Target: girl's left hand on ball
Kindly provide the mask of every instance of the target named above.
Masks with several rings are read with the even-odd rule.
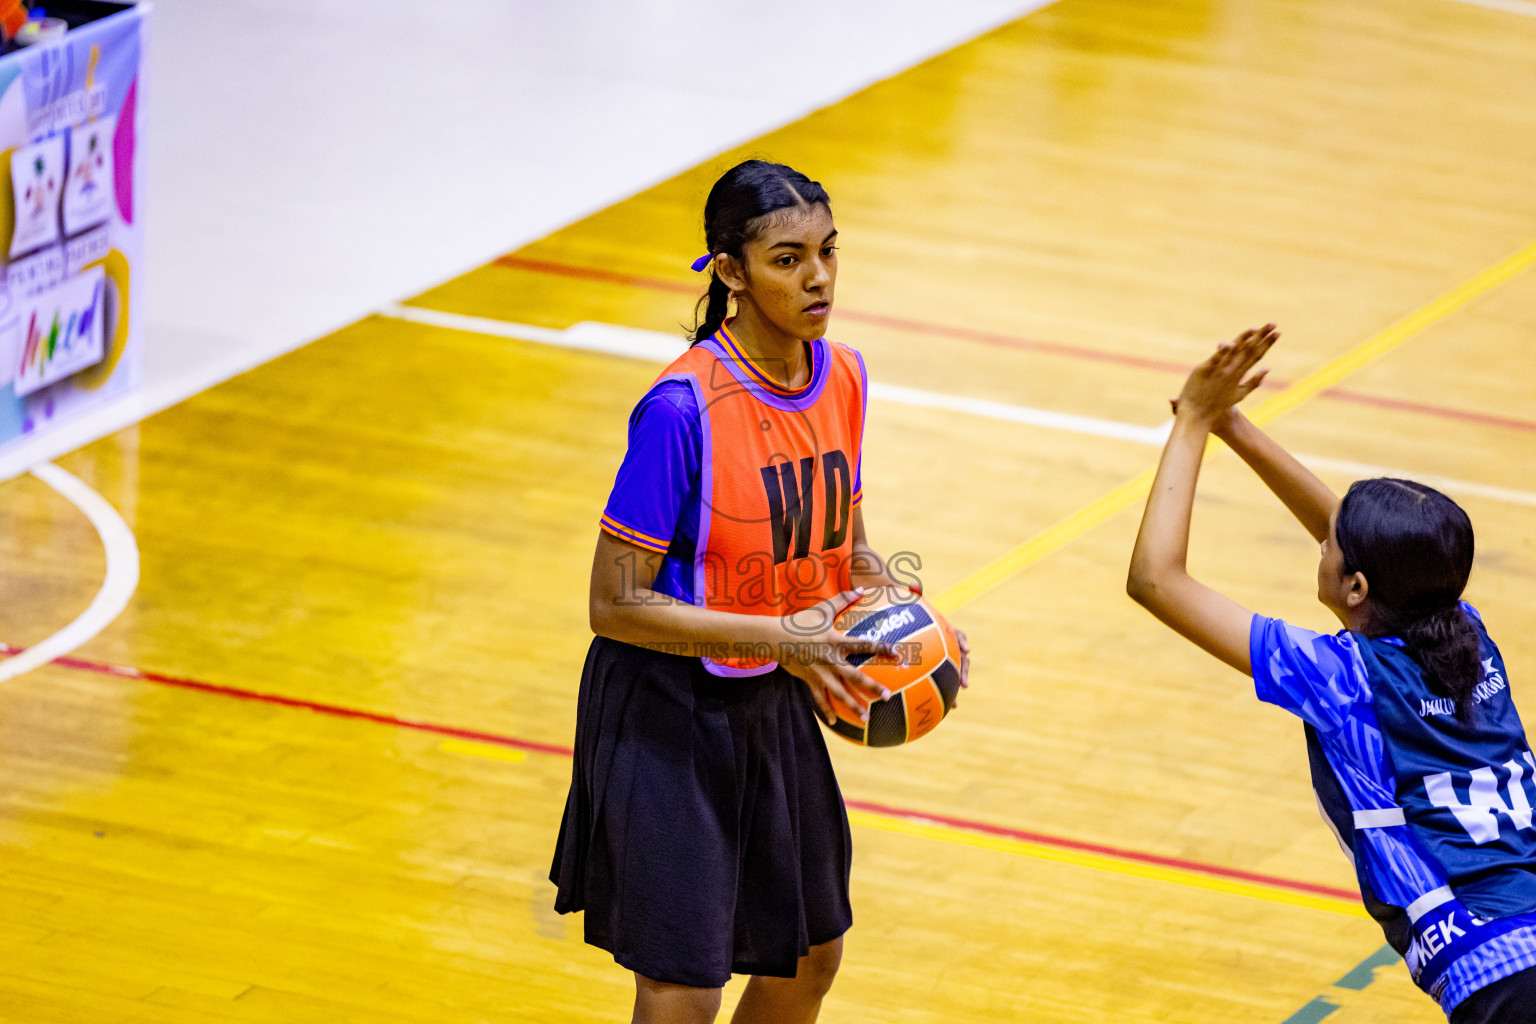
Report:
[[[968,676],[970,661],[970,649],[967,636],[963,631],[953,630],[961,653],[960,674],[960,685],[962,689],[968,688]],[[958,696],[953,706],[958,707]]]

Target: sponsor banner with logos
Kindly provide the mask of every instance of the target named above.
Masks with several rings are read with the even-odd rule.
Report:
[[[150,7],[124,5],[116,12],[86,24],[75,25],[61,38],[0,56],[0,173],[9,174],[9,184],[0,183],[0,451],[128,393],[139,385],[141,357],[142,220],[137,188],[142,166],[142,82]]]

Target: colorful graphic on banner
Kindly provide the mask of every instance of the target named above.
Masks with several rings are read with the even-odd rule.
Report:
[[[113,189],[112,140],[116,123],[116,117],[108,116],[87,124],[73,127],[70,132],[69,151],[69,171],[63,199],[63,218],[65,232],[71,236],[105,221],[112,213]]]
[[[25,324],[20,362],[14,385],[17,396],[26,395],[101,361],[103,354],[104,269],[96,267],[85,273],[67,279],[59,286],[48,290],[21,305],[22,314],[18,322]]]
[[[59,200],[64,178],[64,136],[56,136],[38,143],[17,149],[11,156],[11,172],[15,209],[15,223],[9,252],[12,257],[58,240]]]
[[[0,208],[0,449],[127,394],[139,385],[142,332],[137,322],[139,266],[143,252],[142,223],[133,223],[143,148],[137,109],[149,6],[140,5],[70,29],[61,39],[0,55],[0,173],[11,173],[12,208]]]

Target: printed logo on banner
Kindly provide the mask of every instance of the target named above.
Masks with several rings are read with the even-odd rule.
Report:
[[[69,240],[64,244],[64,272],[70,275],[78,274],[86,265],[98,262],[105,258],[110,250],[109,226],[104,225],[96,229]]]
[[[72,128],[70,133],[68,177],[63,197],[63,214],[65,233],[72,235],[105,221],[111,215],[113,179],[112,142],[116,119],[115,115]]]
[[[26,257],[13,261],[7,269],[7,284],[13,300],[32,298],[61,284],[66,276],[66,256],[64,247],[55,245]]]
[[[15,223],[9,254],[14,256],[57,241],[59,236],[58,222],[59,204],[64,174],[64,137],[58,136],[15,150],[11,158],[11,174],[15,205]]]
[[[107,86],[103,83],[94,85],[87,89],[73,91],[28,113],[28,134],[61,131],[88,118],[98,118],[106,111],[107,97]],[[61,61],[57,66],[61,72],[67,67],[67,63]]]
[[[95,267],[20,304],[21,357],[15,378],[15,394],[26,395],[100,361],[104,353],[103,344],[104,291],[105,273],[103,267]]]

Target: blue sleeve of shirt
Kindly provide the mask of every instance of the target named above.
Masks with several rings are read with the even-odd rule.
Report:
[[[1479,625],[1485,625],[1477,609],[1468,602],[1461,600],[1460,605],[1461,608],[1473,622]]]
[[[1354,638],[1348,634],[1324,635],[1290,625],[1281,620],[1254,615],[1250,629],[1250,655],[1257,698],[1290,711],[1324,734],[1333,733],[1346,723],[1352,705],[1372,700],[1368,675]]]
[[[860,369],[862,406],[860,413],[860,451],[856,454],[851,507],[858,507],[863,500],[862,487],[862,436],[867,427],[867,412],[869,383],[867,369],[862,356],[856,349],[850,349],[856,357]]]
[[[693,389],[686,382],[673,380],[659,383],[639,401],[629,420],[627,451],[601,519],[602,528],[617,537],[653,551],[666,552],[673,539],[689,496],[697,492],[702,456],[702,437],[699,408]]]

